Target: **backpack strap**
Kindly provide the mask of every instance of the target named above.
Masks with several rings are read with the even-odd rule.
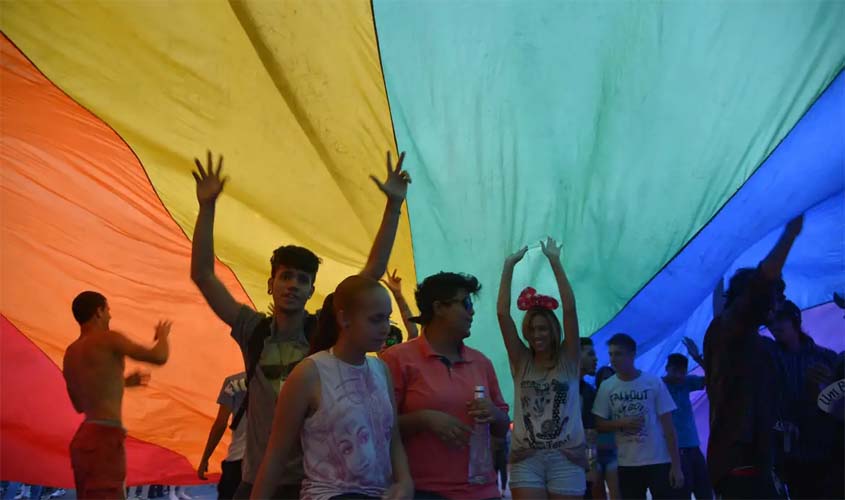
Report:
[[[265,340],[270,337],[273,319],[272,315],[264,318],[257,324],[250,337],[247,343],[247,354],[246,379],[245,381],[247,389],[245,397],[241,405],[233,417],[230,429],[234,430],[239,424],[248,408],[249,396],[249,389],[251,381],[259,364],[264,345]],[[319,310],[317,314],[307,314],[304,323],[304,331],[306,340],[310,341],[317,329]]]
[[[269,316],[262,319],[256,326],[247,342],[246,357],[246,394],[241,405],[233,417],[230,429],[236,429],[247,410],[250,397],[249,392],[251,381],[254,376],[260,360],[264,345],[265,340],[270,337],[273,317]]]
[[[314,314],[307,314],[307,315],[304,321],[304,332],[306,340],[310,342],[316,333],[318,326],[318,322],[320,313],[320,309]]]

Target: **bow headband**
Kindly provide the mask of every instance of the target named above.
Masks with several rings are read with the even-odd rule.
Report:
[[[517,305],[520,310],[525,311],[536,308],[546,309],[552,311],[557,309],[559,305],[558,301],[554,298],[549,296],[537,294],[537,291],[531,287],[527,287],[521,292],[517,301]]]

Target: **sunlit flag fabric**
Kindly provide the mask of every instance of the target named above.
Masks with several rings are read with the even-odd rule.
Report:
[[[761,259],[789,218],[807,211],[806,226],[785,269],[788,296],[806,310],[805,327],[825,345],[842,350],[843,312],[831,303],[833,292],[845,290],[845,147],[842,130],[845,123],[845,5],[841,2],[674,2],[628,3],[359,1],[57,2],[4,2],[0,19],[0,109],[2,116],[0,199],[0,329],[2,333],[0,471],[2,479],[63,486],[73,483],[66,448],[81,417],[71,407],[60,371],[64,349],[79,334],[68,304],[83,289],[97,289],[110,298],[114,327],[139,341],[151,341],[157,319],[174,319],[172,360],[153,372],[149,387],[127,391],[124,406],[130,484],[191,484],[215,411],[216,392],[223,378],[244,368],[236,346],[189,279],[190,240],[197,211],[191,161],[208,149],[225,154],[230,181],[218,205],[215,233],[217,272],[239,301],[265,311],[269,255],[278,244],[303,244],[323,258],[311,311],[341,279],[362,267],[381,215],[384,199],[367,176],[382,175],[385,151],[407,150],[406,166],[415,178],[389,267],[398,269],[410,296],[414,280],[444,269],[472,273],[483,282],[469,343],[492,358],[507,399],[512,398],[512,385],[494,314],[495,291],[504,256],[526,243],[532,246],[515,276],[515,289],[529,284],[545,295],[554,292],[552,277],[534,241],[551,234],[564,245],[564,260],[576,294],[582,335],[594,335],[600,356],[609,334],[625,330],[639,342],[641,367],[657,373],[685,334],[700,342],[712,312],[708,306],[717,280]]]

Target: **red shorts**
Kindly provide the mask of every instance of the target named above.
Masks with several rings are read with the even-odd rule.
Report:
[[[82,500],[93,499],[125,499],[126,458],[125,445],[126,431],[121,427],[86,421],[81,424],[70,445],[71,461],[78,498]]]

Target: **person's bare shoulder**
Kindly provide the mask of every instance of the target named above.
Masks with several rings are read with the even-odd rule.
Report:
[[[66,371],[68,367],[72,364],[75,357],[75,353],[77,350],[77,346],[79,342],[79,339],[77,339],[68,346],[65,351],[63,358],[63,371]]]
[[[135,342],[130,339],[127,335],[115,330],[110,330],[110,331],[99,333],[92,339],[96,345],[96,348],[111,352],[117,355],[125,355],[129,346],[135,345]]]

